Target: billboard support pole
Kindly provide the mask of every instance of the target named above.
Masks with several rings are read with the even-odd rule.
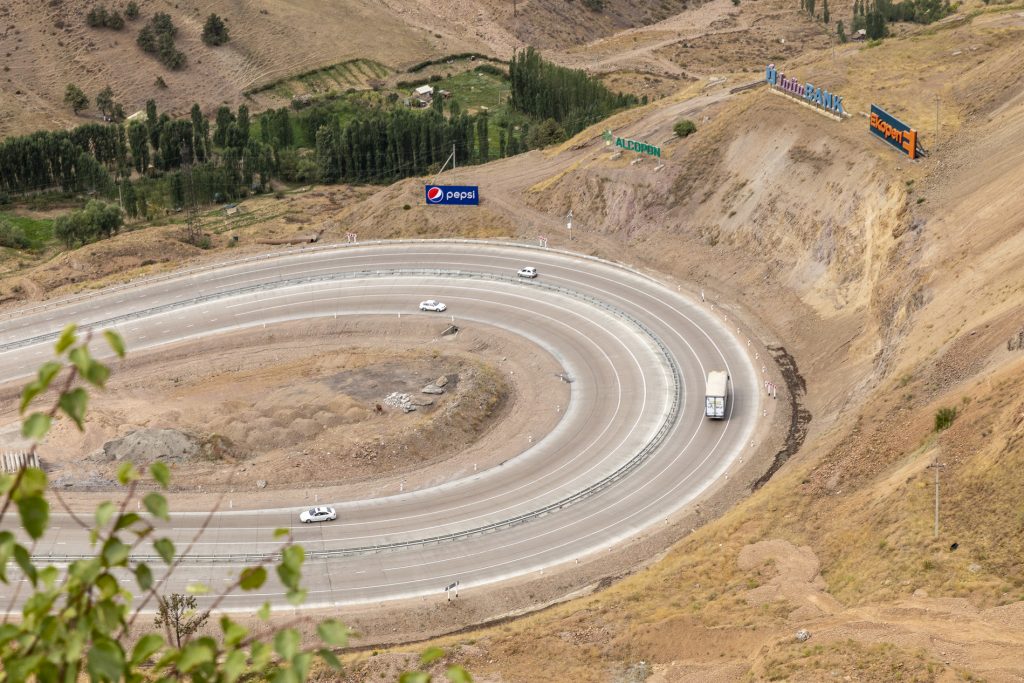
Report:
[[[443,173],[449,162],[451,162],[453,171],[455,170],[455,145],[453,144],[451,155],[447,158],[442,167],[437,173],[430,184],[432,185],[436,185],[438,176]]]

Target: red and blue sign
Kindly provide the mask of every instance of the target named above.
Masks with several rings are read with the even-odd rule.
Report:
[[[427,205],[479,205],[479,193],[478,186],[444,186],[426,185],[425,190],[425,197]]]
[[[795,77],[788,77],[777,70],[774,64],[768,64],[766,68],[766,81],[772,88],[803,100],[829,113],[841,117],[847,116],[843,106],[842,97],[816,86],[809,82],[803,84]]]
[[[894,117],[876,105],[872,105],[869,120],[869,128],[870,132],[907,155],[913,160],[921,153],[917,143],[917,132],[908,125]]]

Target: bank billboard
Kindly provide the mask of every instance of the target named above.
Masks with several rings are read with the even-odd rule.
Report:
[[[479,205],[479,193],[478,186],[446,186],[426,185],[425,190],[425,200],[428,205]]]
[[[918,157],[917,132],[908,125],[897,119],[876,105],[871,105],[869,120],[869,128],[870,132],[892,146],[914,159]]]

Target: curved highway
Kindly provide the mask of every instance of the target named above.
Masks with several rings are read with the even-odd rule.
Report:
[[[461,326],[490,325],[523,337],[551,353],[572,380],[570,402],[555,429],[500,466],[430,488],[372,500],[322,502],[338,508],[339,520],[315,525],[299,525],[296,513],[311,501],[282,499],[280,509],[220,511],[165,590],[181,590],[187,583],[206,582],[216,594],[241,567],[275,551],[274,529],[290,526],[307,553],[303,584],[310,591],[307,606],[332,606],[438,594],[455,581],[464,590],[580,559],[631,537],[702,495],[727,469],[750,440],[760,408],[757,376],[745,348],[711,312],[634,270],[579,255],[511,244],[432,240],[339,246],[246,260],[150,280],[19,311],[0,323],[0,382],[23,378],[50,356],[57,331],[68,321],[120,331],[130,351],[256,326],[322,317],[418,315],[450,320]],[[61,563],[90,552],[87,537],[67,520],[55,514],[52,529],[36,547],[36,555]],[[728,420],[714,422],[703,418],[704,377],[712,369],[727,369],[733,382]],[[280,586],[270,581],[257,593],[235,593],[222,604],[226,609],[245,609],[284,597]],[[183,549],[202,521],[202,514],[176,513],[169,528],[160,530]],[[434,297],[449,305],[444,314],[417,312],[418,301]],[[538,267],[537,280],[519,280],[515,271],[524,264]],[[142,547],[134,559],[154,561],[152,547]]]

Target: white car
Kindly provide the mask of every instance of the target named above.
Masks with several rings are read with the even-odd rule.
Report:
[[[536,278],[538,274],[536,267],[522,267],[517,272],[517,276],[525,278]]]
[[[424,311],[442,312],[446,310],[446,306],[444,303],[434,300],[427,300],[419,303],[419,310]]]
[[[302,523],[309,523],[336,520],[338,515],[333,507],[315,507],[300,513],[299,518]]]

